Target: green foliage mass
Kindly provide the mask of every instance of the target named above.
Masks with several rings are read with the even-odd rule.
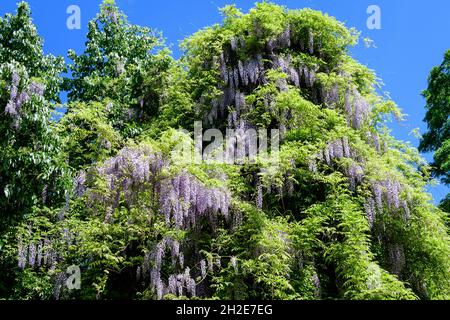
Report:
[[[429,131],[424,135],[419,150],[426,152],[435,151],[434,162],[433,167],[435,175],[442,178],[445,184],[450,184],[450,90],[450,50],[445,53],[444,60],[440,66],[433,68],[428,79],[429,84],[428,89],[422,92],[427,102],[427,112],[425,120],[428,124]],[[442,203],[442,207],[446,212],[450,212],[450,201],[448,196]]]
[[[33,97],[23,108],[20,127],[10,126],[15,117],[2,112],[0,128],[6,137],[0,153],[2,163],[0,205],[2,215],[19,206],[8,201],[31,201],[17,211],[23,218],[3,230],[0,245],[0,261],[5,272],[0,281],[0,297],[19,299],[344,299],[450,299],[450,240],[443,212],[434,206],[424,188],[432,173],[416,149],[391,137],[386,124],[392,116],[403,117],[394,102],[378,93],[375,73],[351,58],[347,49],[357,43],[358,33],[333,18],[311,9],[291,10],[268,2],[258,3],[246,14],[233,6],[223,8],[224,22],[199,31],[183,42],[184,56],[175,62],[158,34],[149,29],[130,25],[113,1],[105,1],[98,16],[90,22],[85,52],[79,56],[70,51],[72,77],[64,82],[69,94],[68,112],[56,124],[50,120],[63,66],[58,59],[40,55],[14,62],[21,76],[21,90],[33,76],[56,90],[43,97]],[[201,120],[204,128],[280,128],[280,150],[237,164],[189,161],[198,146],[192,131],[195,119]],[[7,34],[14,39],[0,44],[0,58],[15,49],[14,58],[31,51],[14,43],[32,43],[39,48],[41,40],[34,34],[27,5],[21,3],[17,15],[0,20],[1,42]],[[5,106],[10,98],[11,64],[2,59],[0,99]],[[68,290],[64,284],[67,267],[73,265],[81,266],[81,290]],[[30,182],[29,176],[53,182],[47,186],[55,194],[55,200],[41,202],[36,199],[42,185]],[[39,161],[30,167],[27,162],[11,165],[17,158],[15,152]],[[19,21],[24,32],[11,33],[9,29]],[[71,186],[62,184],[67,180],[66,171],[71,174]],[[42,159],[29,152],[32,144]],[[27,169],[27,180],[18,180]],[[65,204],[56,195],[65,195]],[[32,41],[22,39],[33,35]]]
[[[42,42],[31,20],[29,6],[25,3],[20,3],[16,15],[7,15],[0,20],[0,99],[2,106],[6,106],[0,113],[0,133],[2,137],[0,145],[0,251],[5,252],[6,240],[3,235],[23,221],[36,207],[59,206],[64,199],[65,191],[70,186],[69,171],[60,148],[60,139],[55,130],[55,124],[51,121],[62,82],[60,74],[65,68],[63,58],[43,55]],[[5,271],[2,276],[5,280],[0,283],[0,292],[8,291],[12,285],[10,281],[15,275],[10,261],[3,260],[3,253],[0,262],[0,268]]]
[[[129,24],[124,14],[113,4],[106,2],[101,5],[101,12],[89,23],[85,53],[78,55],[71,49],[68,55],[74,61],[70,66],[72,77],[66,80],[66,87],[69,92],[69,100],[75,102],[99,102],[109,99],[111,103],[111,108],[108,119],[111,123],[123,136],[134,137],[144,130],[146,124],[156,117],[164,100],[167,79],[174,63],[169,51],[163,47],[163,42],[160,35],[148,28]]]

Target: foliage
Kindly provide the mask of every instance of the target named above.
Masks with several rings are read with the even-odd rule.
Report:
[[[162,48],[163,42],[159,34],[146,27],[139,27],[128,23],[127,19],[114,3],[106,2],[101,5],[101,12],[89,23],[86,47],[84,54],[78,55],[71,49],[68,55],[74,62],[70,65],[71,77],[66,80],[66,87],[69,91],[69,102],[101,102],[108,99],[112,106],[108,117],[111,124],[125,136],[136,136],[143,128],[137,123],[145,123],[156,117],[165,95],[167,76],[173,62],[169,50]]]
[[[62,81],[60,75],[64,68],[63,59],[50,56],[44,56],[42,48],[42,43],[31,20],[29,6],[25,3],[19,3],[16,15],[7,15],[0,20],[0,100],[3,107],[0,114],[0,130],[2,137],[0,144],[0,209],[1,215],[0,232],[27,214],[34,205],[57,206],[65,194],[67,169],[60,151],[60,141],[54,130],[54,124],[51,120],[59,94],[59,88]]]
[[[428,81],[428,89],[422,92],[427,102],[427,112],[425,120],[428,124],[429,131],[424,135],[419,149],[424,152],[435,151],[434,162],[433,167],[435,175],[442,178],[445,184],[450,184],[450,124],[449,120],[450,112],[450,94],[449,90],[450,84],[450,50],[445,53],[444,60],[441,65],[432,69]],[[442,203],[442,208],[448,212],[448,199]]]
[[[78,170],[85,166],[91,165],[108,157],[113,155],[118,151],[118,147],[122,145],[122,141],[120,136],[109,123],[108,118],[108,107],[112,104],[111,102],[106,105],[98,102],[94,102],[89,104],[81,103],[76,103],[68,107],[68,111],[58,124],[58,128],[59,136],[62,137],[63,145],[63,149],[67,154],[66,156],[71,167]]]

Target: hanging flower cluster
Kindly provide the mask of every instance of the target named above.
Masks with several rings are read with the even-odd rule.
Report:
[[[314,34],[312,30],[310,28],[309,32],[309,36],[308,49],[310,54],[313,55],[314,53]]]
[[[181,229],[192,228],[196,226],[198,220],[202,218],[208,218],[213,227],[217,221],[218,214],[222,215],[227,221],[229,218],[229,210],[231,197],[228,191],[223,188],[214,188],[210,189],[201,184],[194,176],[185,172],[171,179],[166,179],[161,182],[159,192],[160,196],[159,200],[161,213],[165,216],[166,224],[171,225],[172,221],[175,227]]]
[[[180,250],[180,243],[176,240],[169,238],[165,238],[157,244],[152,252],[146,254],[143,267],[138,267],[138,280],[141,276],[142,271],[145,280],[148,274],[150,278],[150,288],[154,290],[158,299],[161,300],[165,295],[170,294],[178,296],[185,296],[189,294],[192,298],[196,296],[196,282],[191,276],[191,272],[189,267],[184,268],[184,256]],[[168,277],[166,281],[162,278],[161,271],[167,251],[170,251],[173,270],[183,270],[182,273],[173,274]]]
[[[27,89],[20,92],[19,88],[20,86],[21,78],[18,72],[13,67],[12,69],[11,83],[8,87],[10,94],[9,100],[5,108],[5,113],[10,116],[14,119],[13,125],[16,129],[18,128],[21,115],[20,115],[23,105],[30,101],[32,95],[36,95],[42,97],[45,91],[45,87],[43,84],[32,82]]]
[[[185,171],[172,178],[162,178],[160,174],[163,168],[169,168],[169,164],[161,154],[155,153],[151,148],[126,148],[120,151],[117,156],[107,161],[101,166],[96,168],[95,173],[107,182],[108,194],[91,190],[88,194],[91,202],[97,202],[104,203],[106,207],[115,208],[119,206],[121,194],[129,205],[135,204],[135,196],[139,191],[144,190],[150,186],[155,186],[154,190],[158,197],[160,211],[164,216],[168,226],[173,226],[179,229],[185,229],[196,226],[197,221],[203,217],[208,218],[211,223],[217,220],[219,214],[228,220],[231,196],[228,190],[222,187],[210,188],[206,187],[195,177]],[[81,171],[75,179],[75,196],[81,196],[88,191],[86,184],[86,173]]]
[[[126,148],[120,151],[117,156],[107,161],[92,172],[80,172],[75,181],[75,194],[78,196],[87,195],[90,202],[102,203],[108,208],[107,213],[118,207],[122,196],[127,204],[131,206],[135,203],[134,195],[151,187],[160,213],[164,217],[167,227],[179,230],[197,230],[202,226],[201,220],[208,221],[212,229],[217,228],[220,216],[233,227],[236,222],[230,218],[231,194],[225,187],[208,188],[193,175],[185,171],[181,172],[170,177],[166,176],[170,166],[161,154],[155,152],[149,147],[142,146],[138,148]],[[195,297],[196,293],[196,282],[191,276],[191,269],[186,264],[184,250],[191,250],[186,246],[182,247],[179,241],[167,236],[145,255],[143,265],[138,267],[136,271],[137,281],[144,281],[148,280],[158,299],[162,299],[166,294]],[[89,175],[99,176],[106,182],[109,193],[105,194],[88,188]],[[165,278],[161,273],[166,256],[170,252],[171,268],[175,273]],[[213,270],[213,262],[208,260],[208,264],[200,262],[203,276],[206,269]],[[112,217],[106,217],[104,222],[109,223]]]
[[[321,162],[325,162],[328,166],[332,165],[334,160],[339,160],[345,158],[352,159],[356,161],[360,160],[357,154],[350,146],[349,141],[347,137],[342,137],[344,138],[333,140],[335,141],[330,142],[324,150],[318,154],[317,154],[316,158]],[[315,169],[316,171],[317,166],[313,164],[314,160],[311,161],[310,167],[314,173]]]
[[[77,197],[81,197],[86,191],[86,172],[84,171],[80,171],[74,180],[74,196]]]
[[[226,86],[236,89],[242,86],[246,87],[250,85],[254,85],[262,82],[265,70],[262,55],[259,54],[252,58],[244,62],[238,60],[238,64],[234,67],[230,68],[228,66],[230,63],[223,52],[220,57],[220,66],[221,76]]]
[[[315,53],[315,45],[319,50],[321,47],[321,40],[315,41],[314,31],[311,29],[307,29],[307,38],[299,37],[294,39],[291,25],[287,25],[287,26],[282,33],[275,37],[270,38],[267,42],[266,48],[271,54],[275,51],[289,49],[296,45],[300,47],[301,51],[306,52],[312,55]],[[239,46],[239,45],[235,38],[233,38],[231,46],[233,51],[237,51],[240,47],[245,48],[245,42],[243,39],[239,41],[244,45]],[[262,33],[257,23],[256,26],[256,34],[261,35]],[[314,43],[317,42],[317,45]]]
[[[387,248],[390,267],[390,271],[394,274],[398,276],[400,276],[403,269],[405,265],[405,257],[404,250],[402,246],[402,245],[394,243],[395,244],[388,244]]]
[[[265,65],[265,59],[271,62],[270,69],[279,69],[287,75],[289,82],[299,88],[304,87],[313,88],[316,81],[316,75],[319,69],[317,65],[310,66],[304,63],[297,68],[293,66],[291,54],[286,55],[276,54],[273,52],[275,48],[282,49],[288,49],[291,45],[291,32],[289,26],[278,38],[269,40],[268,45],[269,53],[265,54],[260,53],[245,61],[238,60],[236,64],[234,55],[237,50],[245,47],[245,41],[242,37],[238,39],[233,37],[230,41],[231,53],[226,49],[221,53],[218,59],[221,78],[223,80],[224,86],[220,88],[223,92],[222,96],[218,99],[214,99],[211,104],[212,107],[207,117],[211,124],[217,119],[227,114],[227,108],[231,106],[235,108],[238,117],[245,103],[245,97],[244,92],[258,85],[265,84],[266,82],[265,74],[268,69]],[[281,92],[288,90],[288,82],[284,79],[280,79],[277,84]]]
[[[325,86],[322,90],[322,99],[325,105],[329,108],[337,108],[340,101],[339,90],[339,85],[337,82],[333,85],[332,85],[330,89],[326,89]]]
[[[169,238],[165,238],[157,244],[152,252],[146,254],[143,265],[137,268],[138,280],[143,276],[145,280],[147,274],[149,274],[150,282],[150,286],[155,292],[160,301],[165,295],[170,294],[181,297],[186,296],[195,297],[197,293],[197,283],[191,276],[192,270],[188,267],[184,268],[184,255],[180,248],[180,243],[173,239]],[[221,259],[217,258],[214,262],[212,255],[208,255],[207,259],[201,259],[198,263],[200,276],[202,281],[206,278],[208,274],[221,269]],[[172,263],[172,270],[181,270],[181,274],[176,272],[168,276],[167,279],[163,279],[161,271],[166,254],[170,252]]]
[[[347,167],[345,167],[343,173],[348,177],[349,181],[350,190],[355,191],[357,186],[363,182],[364,176],[364,171],[363,167],[359,164],[361,160],[357,153],[350,146],[349,141],[347,137],[342,137],[344,138],[334,140],[328,144],[326,148],[313,159],[309,160],[309,170],[314,173],[317,173],[317,162],[315,161],[323,162],[329,166],[333,166],[335,160],[346,159],[351,159],[354,161]]]
[[[382,142],[378,133],[372,132],[368,132],[368,138],[369,142],[373,145],[378,153],[382,153]],[[387,148],[384,144],[384,149],[386,152]]]
[[[373,198],[369,198],[364,205],[365,210],[368,222],[371,229],[373,228],[376,217],[376,206],[375,201]]]
[[[262,209],[263,205],[263,188],[261,184],[259,184],[257,188],[257,192],[256,205],[258,209]]]
[[[13,117],[17,117],[23,104],[29,100],[29,95],[25,92],[19,93],[20,76],[17,71],[13,70],[11,84],[9,88],[10,94],[10,98],[5,108],[5,113]]]
[[[392,212],[397,212],[401,213],[404,220],[409,221],[411,217],[410,205],[408,200],[402,200],[400,196],[403,190],[402,185],[398,181],[391,179],[387,179],[382,181],[372,181],[372,192],[373,196],[366,201],[365,208],[370,225],[372,227],[377,215],[378,214],[382,214],[385,207]]]
[[[231,51],[236,52],[240,49],[242,49],[246,48],[246,42],[243,36],[239,36],[241,37],[232,37],[230,40]]]
[[[61,259],[61,255],[53,247],[53,243],[48,239],[44,239],[46,240],[36,242],[32,242],[26,245],[20,243],[18,247],[18,267],[23,270],[28,266],[31,268],[52,267]]]
[[[370,105],[367,101],[356,88],[352,89],[348,88],[345,90],[344,103],[344,109],[349,126],[350,125],[355,129],[360,129],[365,122],[369,119],[371,111]],[[337,82],[330,87],[322,86],[322,103],[329,108],[337,108],[339,105],[341,100],[339,84]],[[379,140],[375,140],[372,142],[376,145],[379,150]],[[375,134],[370,138],[376,139]]]
[[[90,203],[103,203],[106,207],[117,208],[119,205],[122,193],[125,200],[129,205],[134,204],[138,191],[145,189],[149,183],[156,183],[156,177],[164,166],[167,166],[167,161],[163,159],[162,155],[154,152],[151,148],[143,147],[138,148],[125,148],[120,151],[117,156],[108,160],[102,165],[97,167],[92,171],[87,173],[82,171],[74,180],[75,190],[74,192],[77,197],[84,195],[89,190]],[[97,176],[104,180],[107,185],[108,193],[101,192],[89,189],[87,184],[89,176]]]
[[[225,159],[227,163],[234,163],[243,164],[248,156],[250,161],[256,157],[257,149],[256,145],[257,143],[256,129],[244,120],[239,118],[236,123],[231,121],[228,122],[233,126],[230,127],[235,129],[234,136],[229,136],[226,142],[225,155]],[[230,114],[231,116],[234,114]]]
[[[347,89],[345,95],[345,104],[344,108],[346,112],[348,121],[351,126],[355,129],[360,129],[364,122],[368,120],[371,112],[370,106],[365,98],[360,94],[358,90],[354,88],[353,90]]]
[[[303,63],[300,64],[299,68],[293,67],[292,56],[289,54],[285,56],[277,55],[271,56],[272,64],[273,69],[279,69],[288,76],[289,81],[294,85],[299,88],[305,87],[309,88],[313,88],[316,81],[316,75],[319,69],[317,65],[309,66]]]
[[[399,182],[391,179],[387,179],[383,181],[378,181],[373,183],[372,188],[375,202],[379,210],[383,208],[383,203],[385,203],[388,209],[400,209],[400,194],[402,190],[402,187]]]
[[[363,182],[364,176],[364,170],[359,164],[353,163],[352,163],[346,171],[347,176],[349,180],[350,190],[355,192],[358,185],[359,185]]]
[[[285,30],[284,32],[283,32],[277,37],[270,39],[267,44],[267,49],[271,52],[275,51],[273,50],[283,49],[291,47],[291,36],[292,38],[291,32],[291,28],[289,25]]]

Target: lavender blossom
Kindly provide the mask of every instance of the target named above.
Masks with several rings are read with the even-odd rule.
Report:
[[[308,46],[309,52],[312,56],[314,53],[314,35],[312,30],[310,28],[309,33],[309,41]]]
[[[181,268],[183,269],[184,267],[184,253],[182,252],[180,252],[179,257],[179,263]]]
[[[379,211],[381,212],[383,208],[382,197],[382,187],[379,183],[375,183],[373,186],[373,192],[375,199],[376,204]]]
[[[177,286],[178,294],[179,296],[183,296],[183,276],[181,275],[179,275],[177,281]]]
[[[159,270],[161,269],[162,261],[164,257],[165,253],[165,244],[163,240],[162,242],[158,243],[155,250],[155,265],[157,270]]]
[[[326,149],[325,147],[324,154],[324,158],[327,165],[331,165],[331,160],[332,160],[330,155],[330,151],[328,147]]]
[[[345,158],[351,158],[351,151],[348,139],[347,137],[343,137],[342,142],[343,150],[343,154]]]
[[[372,136],[372,140],[376,150],[380,153],[381,151],[381,147],[380,138],[378,134],[376,133],[372,133],[371,138]]]
[[[19,86],[20,80],[20,75],[16,72],[18,71],[13,70],[12,74],[12,78],[11,83],[12,81],[12,86],[17,87]]]
[[[366,203],[365,206],[366,214],[369,224],[369,225],[372,230],[376,216],[375,201],[373,198],[369,198]]]
[[[150,284],[151,288],[156,288],[161,278],[160,270],[156,268],[153,268],[150,273]]]
[[[238,266],[236,257],[232,256],[230,262],[232,267],[233,267],[236,274],[238,273]]]
[[[294,68],[290,68],[290,72],[289,73],[291,81],[293,82],[296,87],[300,87],[300,77],[298,73]]]
[[[205,260],[201,260],[200,263],[200,269],[202,278],[206,278],[207,274],[206,267],[206,262]]]
[[[344,148],[341,140],[336,140],[333,145],[334,154],[336,158],[340,159],[344,157]]]
[[[351,101],[350,88],[347,88],[345,93],[344,104],[344,109],[348,117],[349,117],[352,115],[353,111],[352,104],[351,106]]]
[[[163,299],[164,291],[164,285],[161,279],[158,279],[157,283],[156,284],[156,288],[157,296],[158,300],[162,300]]]
[[[257,196],[256,205],[258,209],[262,209],[263,205],[263,188],[261,184],[259,184],[257,188]]]
[[[43,245],[41,241],[38,243],[37,252],[37,259],[36,263],[37,267],[40,267],[42,263],[43,257]]]
[[[230,41],[231,47],[232,50],[235,51],[238,49],[238,42],[236,38],[234,37],[232,37]]]
[[[48,189],[48,185],[46,184],[45,184],[42,191],[41,195],[42,199],[42,203],[45,205],[47,202]]]
[[[281,79],[277,79],[276,84],[278,88],[281,92],[287,92],[289,89],[288,84],[286,80],[287,79],[279,78]]]
[[[310,160],[308,163],[308,167],[310,172],[315,173],[319,172],[318,171],[317,164],[315,160]]]
[[[236,112],[239,114],[245,107],[245,95],[241,92],[237,91],[239,92],[236,92],[235,100]]]
[[[36,259],[36,245],[33,243],[29,245],[28,254],[28,262],[31,267],[35,267]]]
[[[5,113],[9,115],[14,117],[18,115],[18,111],[13,103],[14,102],[9,101],[6,106],[5,109]]]
[[[25,269],[27,262],[27,251],[28,253],[27,247],[24,247],[23,244],[19,244],[18,249],[18,267],[23,270],[24,269]]]
[[[50,247],[51,244],[49,240],[48,239],[44,239],[44,244],[43,248],[44,252],[43,264],[45,265],[49,265],[49,253],[51,248]]]
[[[196,295],[196,283],[194,279],[189,279],[186,284],[188,293],[190,293],[192,297],[195,297]]]
[[[232,224],[232,228],[234,229],[242,224],[243,218],[242,213],[239,211],[237,211],[234,215],[234,219]]]
[[[23,105],[27,103],[30,99],[30,98],[27,92],[23,92],[21,93],[20,93],[16,101],[16,109],[19,110],[20,110]]]
[[[288,25],[284,32],[280,35],[279,39],[279,43],[282,48],[289,48],[291,45],[291,27]]]
[[[187,204],[190,200],[190,194],[191,196],[190,187],[191,183],[190,182],[190,178],[187,174],[183,174],[180,178],[180,182],[179,189],[180,195]]]
[[[40,83],[33,82],[30,84],[29,91],[30,93],[35,95],[42,96],[44,95],[45,89],[45,85]]]
[[[180,243],[178,241],[174,240],[171,243],[171,250],[172,254],[174,257],[178,257],[180,253]]]
[[[355,129],[360,129],[362,125],[363,121],[364,121],[368,118],[370,111],[369,106],[365,98],[355,89],[353,91],[353,113],[354,111],[352,124]]]
[[[314,275],[312,277],[312,282],[314,286],[316,289],[315,291],[316,297],[320,297],[321,293],[321,283],[319,278],[317,274],[318,273],[314,273]]]
[[[294,182],[293,183],[292,179],[288,179],[286,183],[287,185],[287,192],[289,196],[292,196],[294,193],[295,189]]]
[[[356,189],[357,185],[361,183],[363,179],[364,174],[363,170],[360,166],[356,164],[352,164],[348,170],[348,176],[350,183],[350,190],[355,191],[356,191]]]
[[[85,193],[86,189],[85,185],[86,179],[86,173],[83,171],[81,171],[77,177],[76,177],[74,182],[75,186],[75,188],[74,193],[76,197],[80,197]]]
[[[404,213],[404,217],[405,221],[409,221],[411,218],[411,212],[409,208],[408,203],[407,201],[402,201],[401,204],[402,209],[403,207]]]
[[[9,89],[10,89],[10,100],[11,102],[15,101],[18,96],[18,87],[13,85],[11,85]]]
[[[234,83],[234,87],[237,88],[240,86],[239,76],[239,72],[238,69],[235,68],[233,71],[233,77]]]
[[[142,270],[140,266],[138,268],[137,266],[136,277],[137,282],[140,282],[142,275]]]
[[[168,284],[168,290],[170,294],[176,295],[177,293],[177,280],[176,276],[172,275],[169,277]]]

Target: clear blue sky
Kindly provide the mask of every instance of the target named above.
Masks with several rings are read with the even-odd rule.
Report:
[[[426,125],[422,121],[425,114],[424,101],[420,94],[427,85],[427,77],[431,68],[442,61],[444,52],[450,48],[450,1],[445,0],[412,1],[408,0],[274,0],[273,2],[292,8],[310,7],[327,13],[346,23],[350,27],[355,27],[362,32],[362,37],[369,37],[375,41],[376,48],[367,48],[362,44],[352,50],[352,54],[356,59],[374,69],[385,84],[385,89],[409,117],[401,124],[392,123],[393,136],[417,146],[419,141],[409,133],[417,127],[422,133],[426,131]],[[176,57],[180,55],[178,48],[179,41],[201,28],[221,21],[221,17],[217,9],[227,4],[234,3],[246,12],[255,1],[247,0],[117,0],[118,5],[128,16],[131,23],[149,26],[163,32]],[[95,16],[101,0],[29,0],[38,30],[45,40],[45,50],[49,53],[65,56],[69,47],[80,53],[84,44],[88,21]],[[369,30],[366,26],[368,15],[366,11],[369,5],[378,5],[382,10],[382,30]],[[81,8],[82,30],[69,30],[66,26],[67,15],[66,10],[69,5],[77,5]],[[1,0],[0,15],[15,10],[16,0]],[[450,190],[443,186],[429,187],[436,200],[440,199]],[[430,160],[430,155],[425,156]]]

